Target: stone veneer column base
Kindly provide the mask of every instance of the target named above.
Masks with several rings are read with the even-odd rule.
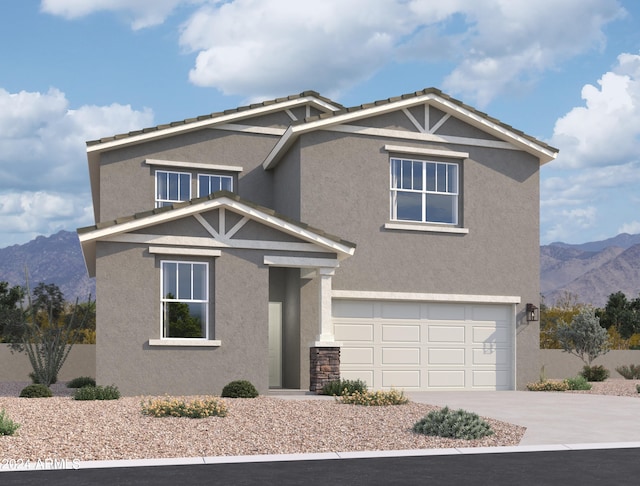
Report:
[[[326,383],[340,379],[340,347],[310,347],[310,385],[309,390],[318,394]]]

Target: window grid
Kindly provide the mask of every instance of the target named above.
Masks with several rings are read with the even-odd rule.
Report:
[[[198,174],[198,197],[203,197],[221,190],[233,191],[233,177],[221,175]]]
[[[169,303],[175,303],[204,305],[204,313],[203,334],[199,339],[209,339],[209,296],[208,283],[209,275],[207,262],[191,262],[162,260],[161,265],[161,304],[162,338],[169,338],[169,324],[166,320]],[[187,268],[189,280],[185,282],[184,273]],[[198,287],[197,274],[201,277],[201,287]],[[173,298],[168,297],[173,294]],[[197,287],[201,289],[196,291]],[[175,294],[170,291],[174,290]]]
[[[452,163],[391,158],[390,170],[391,192],[391,219],[399,221],[415,221],[429,223],[439,223],[456,225],[458,218],[458,165]],[[451,207],[449,217],[431,218],[429,206],[444,204]],[[415,211],[417,199],[420,199],[420,217],[400,217],[403,206],[413,206]]]
[[[169,206],[178,202],[187,201],[191,199],[191,173],[168,171],[156,170],[156,207],[160,207]]]

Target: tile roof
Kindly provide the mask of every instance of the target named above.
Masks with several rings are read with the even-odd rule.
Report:
[[[248,105],[200,116],[179,121],[172,122],[125,133],[115,135],[86,142],[87,146],[91,146],[107,142],[124,139],[138,135],[193,123],[209,119],[214,119],[226,115],[247,111],[252,109],[274,105],[287,101],[294,100],[311,96],[335,106],[341,110],[344,109],[343,105],[321,95],[315,91],[311,90],[307,90],[298,94],[291,95]]]
[[[336,236],[302,222],[293,219],[278,213],[272,209],[257,204],[242,198],[236,194],[222,190],[206,196],[175,204],[168,206],[137,213],[133,215],[106,221],[100,222],[95,225],[79,228],[76,230],[79,235],[85,234],[97,230],[113,227],[136,220],[141,220],[153,215],[172,211],[190,206],[194,206],[209,200],[214,200],[224,198],[230,199],[291,224],[345,246],[355,248],[356,244],[340,238]]]

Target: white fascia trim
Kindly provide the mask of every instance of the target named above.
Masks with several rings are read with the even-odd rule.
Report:
[[[362,291],[332,290],[332,298],[337,299],[372,300],[413,301],[436,302],[482,303],[507,304],[521,304],[521,297],[517,296],[484,295],[464,294],[446,294],[424,293],[398,292],[370,291]]]
[[[217,125],[210,128],[220,130],[233,131],[237,132],[259,134],[277,136],[282,136],[286,130],[284,128],[266,127],[260,126],[256,126],[237,124],[224,124],[222,125]]]
[[[160,247],[150,246],[148,250],[150,254],[171,255],[205,256],[206,257],[218,257],[222,255],[220,250],[193,248]]]
[[[442,233],[465,234],[469,234],[469,229],[465,228],[450,226],[437,226],[428,224],[396,222],[385,223],[384,228],[390,230],[404,230],[408,231],[431,232]]]
[[[120,234],[105,238],[104,241],[123,243],[146,244],[181,246],[210,247],[216,248],[221,247],[228,247],[229,245],[215,240],[211,238],[205,237],[174,236],[166,235],[143,234]]]
[[[413,154],[434,156],[464,159],[469,159],[469,152],[460,152],[447,150],[443,150],[405,146],[392,145],[386,144],[384,147],[385,151],[398,153]]]
[[[211,170],[233,172],[242,172],[243,168],[239,166],[222,165],[190,162],[152,159],[147,159],[143,162],[147,165],[175,168]]]
[[[226,124],[231,121],[269,113],[310,103],[323,108],[329,111],[337,111],[339,108],[316,98],[312,96],[308,96],[292,100],[284,101],[228,114],[195,122],[188,123],[156,130],[149,132],[93,145],[87,147],[87,153],[98,152],[105,150],[137,143],[157,138],[161,138],[180,133],[187,132],[203,128]]]
[[[149,339],[148,343],[150,347],[151,346],[170,346],[193,347],[220,347],[222,343],[220,340],[209,340],[190,338],[188,339]]]
[[[178,219],[220,207],[228,207],[266,225],[315,244],[322,247],[327,248],[340,254],[344,257],[353,255],[355,251],[354,247],[347,246],[271,215],[265,213],[254,208],[225,197],[214,199],[194,204],[188,204],[179,208],[154,214],[141,219],[136,219],[112,226],[87,232],[79,235],[80,243],[102,239],[141,229],[162,223]]]
[[[443,135],[437,135],[429,133],[422,133],[391,129],[385,129],[368,127],[353,125],[343,125],[339,126],[325,128],[324,130],[338,132],[379,137],[442,143],[492,148],[510,150],[520,150],[516,146],[510,143],[502,141]]]
[[[264,264],[266,265],[282,267],[307,268],[337,268],[340,263],[336,260],[320,258],[292,257],[288,257],[265,255],[264,258]]]
[[[435,94],[428,94],[371,107],[290,127],[287,132],[291,130],[291,134],[283,136],[289,138],[293,134],[300,134],[319,129],[326,129],[345,123],[425,103],[430,102],[447,113],[456,113],[472,125],[500,138],[506,138],[509,144],[533,153],[540,159],[541,165],[556,158],[557,153],[543,147],[497,124]],[[281,150],[287,148],[286,144],[281,144],[282,139],[268,155],[263,164],[264,169],[271,168],[277,161],[281,154]],[[430,135],[428,134],[413,134],[417,135]]]

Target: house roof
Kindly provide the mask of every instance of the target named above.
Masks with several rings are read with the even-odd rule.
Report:
[[[445,112],[460,118],[465,122],[490,134],[501,140],[508,142],[536,156],[544,163],[554,159],[559,150],[507,124],[455,99],[436,88],[427,88],[423,90],[336,111],[306,118],[302,121],[292,123],[264,161],[263,168],[268,169],[274,167],[300,134],[329,127],[417,105],[427,103]]]
[[[95,276],[95,245],[97,241],[121,234],[127,233],[174,220],[194,215],[217,208],[227,208],[237,213],[305,241],[316,244],[323,249],[338,254],[339,259],[352,255],[355,250],[355,244],[298,221],[292,219],[278,213],[273,210],[248,201],[228,191],[219,191],[207,196],[135,214],[130,216],[102,222],[91,226],[80,228],[77,231],[82,248],[86,266],[91,276]]]

